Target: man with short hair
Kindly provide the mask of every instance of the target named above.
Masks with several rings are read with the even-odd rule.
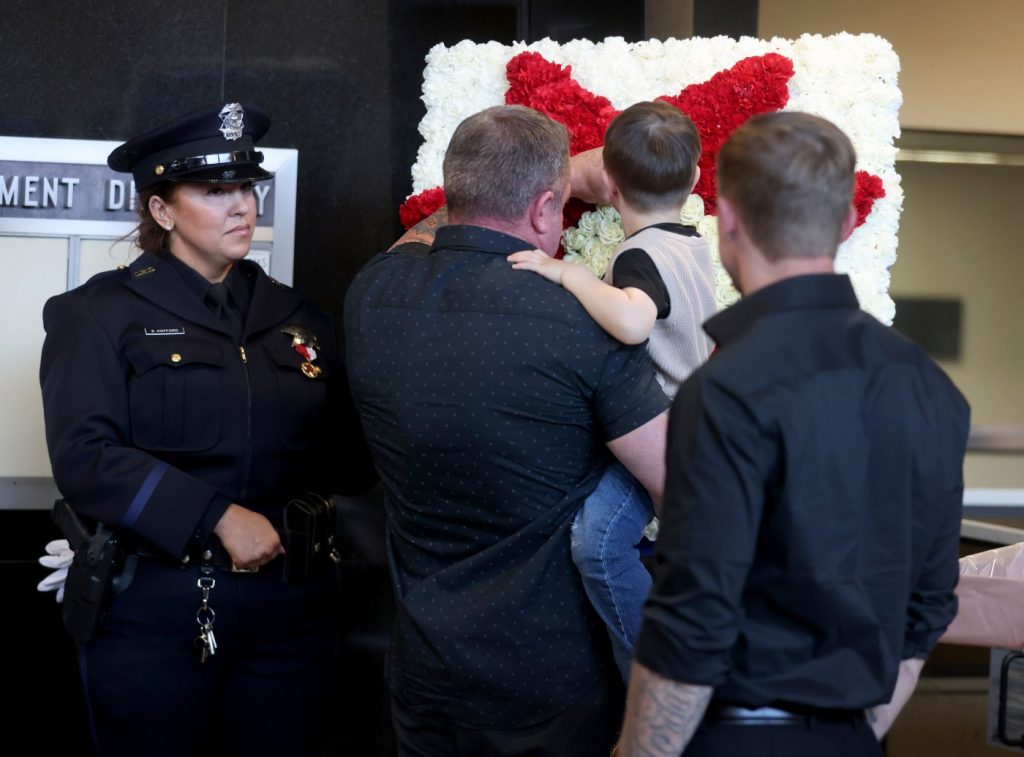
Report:
[[[588,604],[570,554],[570,524],[614,456],[659,500],[662,489],[667,405],[644,347],[622,345],[603,332],[569,293],[547,280],[513,271],[507,255],[536,246],[554,255],[562,230],[562,209],[570,191],[568,137],[562,125],[521,106],[498,106],[469,117],[455,130],[444,159],[445,209],[408,232],[391,251],[372,259],[354,280],[346,299],[345,320],[351,387],[387,497],[388,553],[398,613],[387,668],[400,755],[606,755],[614,742],[624,697],[604,630]]]
[[[836,248],[853,230],[854,149],[844,134],[825,119],[792,112],[755,117],[735,132],[717,156],[720,257],[744,299],[705,323],[719,350],[681,386],[670,415],[666,490],[651,593],[644,609],[619,755],[689,755],[881,755],[879,741],[915,687],[923,662],[956,612],[955,588],[969,406],[947,377],[920,349],[860,310],[848,277],[833,273]]]

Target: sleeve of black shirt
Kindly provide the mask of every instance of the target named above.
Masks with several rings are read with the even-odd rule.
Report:
[[[959,576],[958,562],[963,498],[963,458],[970,426],[970,411],[965,400],[945,377],[934,374],[928,393],[936,407],[936,444],[920,444],[916,453],[929,459],[925,462],[918,461],[915,467],[914,489],[918,492],[913,513],[915,535],[933,534],[931,541],[919,537],[914,540],[916,545],[923,542],[928,549],[922,560],[914,560],[921,566],[908,603],[907,625],[904,638],[903,659],[927,657],[956,615],[958,605],[955,589]],[[945,398],[946,404],[940,406],[938,398]]]
[[[717,686],[723,682],[730,668],[730,652],[737,638],[743,591],[755,554],[764,505],[764,482],[774,464],[775,449],[749,413],[732,394],[717,388],[712,381],[700,375],[682,385],[673,405],[669,422],[665,499],[656,546],[652,589],[645,604],[643,622],[636,646],[636,660],[662,677],[691,684]]]
[[[631,248],[619,254],[614,263],[612,279],[616,288],[622,289],[628,287],[639,289],[649,296],[656,306],[658,319],[664,319],[669,315],[671,306],[669,293],[653,261],[645,251],[639,248]]]

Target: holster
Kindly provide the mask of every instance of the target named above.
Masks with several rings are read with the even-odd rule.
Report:
[[[291,500],[285,505],[283,523],[283,545],[285,549],[283,572],[285,582],[291,584],[307,583],[323,575],[339,558],[334,547],[337,517],[336,507],[331,497],[311,492]]]
[[[75,553],[66,578],[61,614],[66,629],[78,643],[86,643],[92,639],[115,591],[114,579],[124,564],[125,554],[115,531],[104,524],[87,521],[74,512],[65,499],[55,501],[52,519],[61,529]]]

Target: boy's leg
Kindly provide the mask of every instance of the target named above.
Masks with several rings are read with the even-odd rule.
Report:
[[[651,576],[640,560],[636,546],[641,540],[644,528],[653,516],[653,508],[647,492],[620,463],[615,462],[608,468],[598,485],[579,510],[573,523],[571,540],[573,559],[581,575],[585,590],[591,603],[608,628],[616,661],[624,681],[628,681],[634,645],[640,624],[642,606],[651,587]]]

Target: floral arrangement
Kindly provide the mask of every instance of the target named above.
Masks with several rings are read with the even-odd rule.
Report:
[[[593,211],[584,212],[575,226],[564,230],[562,240],[565,260],[584,265],[599,277],[603,276],[615,250],[624,237],[621,218],[612,206],[599,206]],[[715,272],[715,298],[720,309],[726,307],[740,298],[739,293],[734,287],[730,277],[721,264],[717,252],[717,224],[714,217],[705,214],[704,202],[697,194],[691,194],[681,210],[680,223],[694,227],[706,240],[712,252]]]
[[[637,101],[662,99],[691,116],[702,137],[701,178],[681,218],[707,237],[717,260],[714,162],[719,148],[735,128],[757,113],[791,109],[813,113],[834,121],[850,138],[859,157],[855,198],[859,225],[839,250],[835,268],[849,274],[864,310],[891,324],[895,306],[888,294],[889,268],[895,261],[898,223],[903,194],[894,165],[901,95],[895,83],[900,64],[890,44],[877,36],[840,34],[828,37],[805,35],[795,40],[721,37],[627,43],[619,37],[597,42],[578,40],[561,45],[547,39],[529,45],[461,42],[451,47],[436,45],[428,54],[422,95],[428,111],[418,127],[424,139],[412,170],[414,192],[399,212],[407,228],[444,203],[441,164],[451,133],[465,117],[493,105],[504,103],[529,105],[564,124],[570,133],[572,154],[601,145],[605,128],[619,111]],[[566,258],[583,263],[600,275],[623,232],[615,209],[590,207],[574,201],[567,206],[563,248]],[[717,299],[722,307],[739,297],[719,265],[717,273]]]

